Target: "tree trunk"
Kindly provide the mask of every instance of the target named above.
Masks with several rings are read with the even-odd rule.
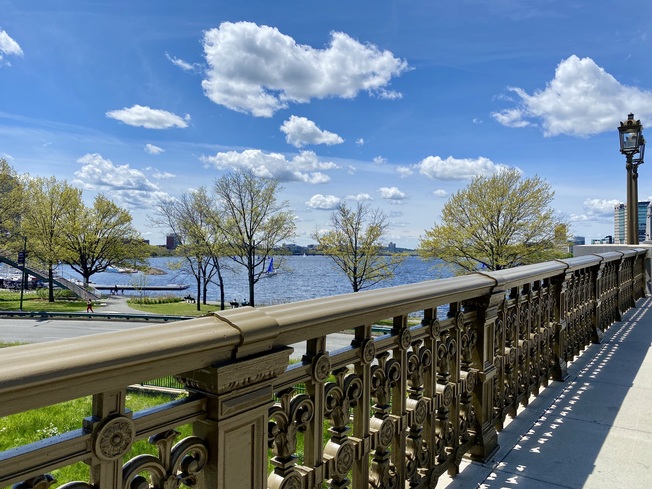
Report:
[[[217,271],[219,284],[220,298],[220,310],[225,310],[225,289],[220,268],[218,267]]]
[[[201,311],[201,275],[199,272],[196,277],[197,283],[196,303],[196,307],[197,311]]]
[[[253,268],[249,270],[249,305],[253,307],[255,304],[254,299],[254,289],[255,291],[254,282],[254,272]]]
[[[48,270],[48,298],[49,302],[55,302],[54,296],[53,269],[52,263],[49,263]]]

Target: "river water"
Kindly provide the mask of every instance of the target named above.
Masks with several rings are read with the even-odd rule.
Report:
[[[255,297],[257,306],[279,304],[348,293],[352,292],[351,286],[344,273],[337,269],[332,259],[324,256],[275,256],[275,263],[278,273],[272,276],[263,278],[256,284]],[[96,274],[91,277],[91,282],[100,285],[145,285],[189,284],[189,288],[185,290],[160,292],[134,292],[125,291],[125,294],[144,294],[148,296],[155,296],[160,294],[183,296],[196,294],[195,279],[189,274],[176,269],[174,264],[183,260],[180,258],[158,257],[149,259],[150,266],[165,271],[164,275],[144,275],[140,273],[125,273],[105,272]],[[436,262],[423,260],[416,256],[410,256],[397,268],[393,279],[382,282],[373,288],[387,287],[413,283],[439,278],[443,275],[440,269],[435,269]],[[248,297],[248,287],[245,268],[234,263],[235,271],[224,271],[223,275],[225,286],[225,300],[241,302]],[[82,279],[79,275],[67,266],[61,266],[57,272],[65,278]],[[207,295],[209,301],[219,301],[219,291],[216,285],[211,285]]]

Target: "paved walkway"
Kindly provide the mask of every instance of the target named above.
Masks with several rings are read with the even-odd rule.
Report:
[[[105,306],[96,308],[98,312],[107,313],[115,313],[128,314],[133,313],[142,314],[146,314],[148,313],[129,307],[128,302],[129,296],[119,295],[109,295],[103,295],[101,299],[97,302]]]
[[[500,449],[491,460],[484,464],[469,463],[446,487],[450,489],[474,488],[489,489],[507,488],[522,489],[607,488],[652,489],[652,311],[652,298],[645,298],[626,314],[623,321],[612,325],[600,344],[589,347],[569,368],[569,377],[566,382],[555,382],[530,403],[499,435]]]

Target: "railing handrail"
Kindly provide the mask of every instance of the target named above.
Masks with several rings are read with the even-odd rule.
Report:
[[[231,360],[234,348],[242,341],[238,331],[213,316],[183,321],[183,332],[178,323],[158,325],[27,345],[21,345],[3,349],[0,355],[3,366],[0,370],[0,416],[3,416],[117,388],[173,373],[201,368],[212,364]]]

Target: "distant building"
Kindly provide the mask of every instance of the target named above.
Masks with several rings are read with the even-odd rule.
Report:
[[[573,245],[585,245],[585,237],[583,236],[574,236],[572,241],[573,243]]]
[[[628,223],[627,214],[627,205],[622,203],[621,203],[614,206],[614,244],[626,244],[627,228]],[[646,232],[648,207],[651,201],[638,201],[638,230],[639,242],[643,242],[647,239]]]
[[[652,203],[649,203],[651,204],[647,206],[647,212],[645,218],[645,241],[651,241],[652,239]]]
[[[639,201],[638,204],[638,226],[639,242],[642,242],[646,240],[646,230],[647,214],[648,208],[650,204],[650,201]]]
[[[593,239],[591,240],[591,244],[614,244],[614,239],[612,236],[608,235],[603,238],[599,239]]]
[[[626,204],[621,203],[614,206],[614,240],[615,244],[625,244],[626,240],[626,224],[627,220],[626,209]]]
[[[178,246],[182,244],[180,235],[175,234],[168,234],[166,237],[166,243],[165,247],[169,250],[175,250]]]
[[[396,243],[390,241],[387,247],[389,253],[396,253]]]

